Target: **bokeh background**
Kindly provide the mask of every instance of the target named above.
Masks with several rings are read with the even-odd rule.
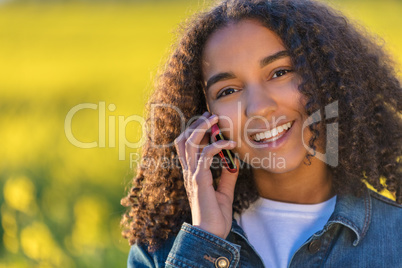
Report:
[[[140,118],[158,66],[164,61],[175,38],[176,28],[188,16],[212,2],[196,1],[150,1],[100,1],[58,0],[36,1],[0,0],[0,247],[0,267],[125,267],[129,247],[127,241],[120,237],[119,221],[124,209],[120,204],[120,198],[126,194],[139,151],[133,143],[140,143],[142,134]],[[331,1],[332,5],[342,10],[354,20],[382,38],[378,40],[394,57],[398,69],[402,67],[402,1],[391,0],[373,1]]]

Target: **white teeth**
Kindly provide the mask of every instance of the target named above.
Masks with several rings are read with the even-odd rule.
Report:
[[[259,141],[263,139],[268,139],[272,137],[274,137],[285,130],[288,130],[291,126],[291,122],[289,122],[285,124],[277,127],[269,131],[262,132],[254,135],[252,137],[255,141]]]

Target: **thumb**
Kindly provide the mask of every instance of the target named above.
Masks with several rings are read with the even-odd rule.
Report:
[[[234,192],[235,187],[239,172],[239,160],[235,157],[234,156],[236,166],[238,167],[236,172],[234,173],[229,172],[226,168],[223,167],[219,183],[217,188],[217,192],[219,192],[229,197],[233,200]]]

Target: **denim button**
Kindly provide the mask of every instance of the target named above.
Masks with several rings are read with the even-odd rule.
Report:
[[[220,257],[216,259],[215,263],[215,267],[218,268],[227,268],[229,265],[229,260],[225,257]]]
[[[321,241],[319,240],[313,240],[309,245],[308,249],[310,253],[313,253],[311,254],[317,253],[320,249],[321,245]]]

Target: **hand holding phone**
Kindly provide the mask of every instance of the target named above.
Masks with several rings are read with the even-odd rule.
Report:
[[[182,133],[175,140],[175,144],[178,156],[183,172],[183,180],[191,211],[192,224],[198,228],[225,239],[230,232],[232,223],[234,192],[238,174],[233,172],[238,168],[234,165],[231,166],[230,162],[236,160],[231,152],[222,152],[221,157],[228,155],[224,159],[232,172],[223,172],[222,171],[219,182],[215,189],[213,182],[213,176],[210,169],[213,161],[213,156],[218,154],[223,148],[228,150],[232,149],[236,146],[235,142],[218,142],[223,137],[216,125],[213,129],[214,137],[217,142],[206,146],[207,140],[211,138],[209,132],[212,126],[218,123],[218,116],[205,112],[201,117],[194,122]],[[218,147],[216,143],[221,144]]]
[[[237,171],[237,167],[235,163],[234,155],[230,150],[224,149],[218,153],[225,167],[228,171],[232,173],[236,173]],[[212,133],[211,134],[211,138],[215,141],[224,140],[224,137],[220,131],[219,127],[215,123],[211,128]]]

